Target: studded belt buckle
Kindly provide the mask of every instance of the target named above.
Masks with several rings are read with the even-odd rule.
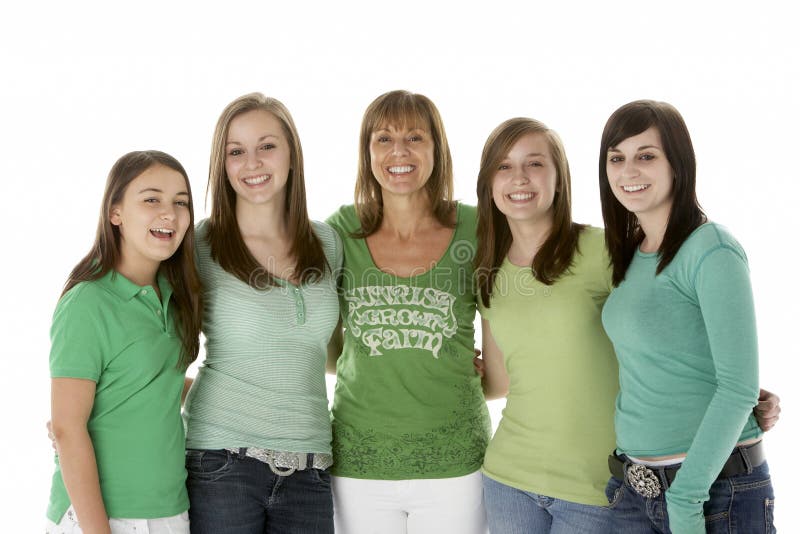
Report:
[[[628,467],[626,475],[627,480],[632,489],[645,498],[654,498],[659,496],[662,490],[660,482],[658,478],[654,472],[646,466],[639,464],[633,464]]]

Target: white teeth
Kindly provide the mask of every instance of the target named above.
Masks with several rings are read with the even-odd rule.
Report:
[[[636,185],[630,185],[622,186],[623,190],[627,192],[635,192],[639,191],[644,190],[650,187],[649,183],[648,185],[642,184],[638,184]]]
[[[167,229],[161,228],[155,228],[151,230],[152,232],[157,233],[168,235],[172,235],[174,232],[174,230]]]
[[[393,174],[408,173],[412,171],[414,167],[410,165],[405,165],[407,166],[393,166],[388,168],[388,171]]]
[[[265,182],[269,179],[269,175],[262,175],[260,176],[246,178],[243,180],[246,184],[251,185],[258,185]]]
[[[513,193],[507,196],[512,200],[517,201],[528,200],[532,198],[533,198],[534,194],[531,192],[516,192],[518,193]]]

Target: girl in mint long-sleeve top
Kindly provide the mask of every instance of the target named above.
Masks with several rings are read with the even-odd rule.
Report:
[[[713,531],[721,521],[741,532],[772,532],[773,491],[761,446],[761,433],[751,412],[758,399],[758,358],[754,310],[745,251],[723,226],[708,221],[695,196],[695,158],[689,133],[680,114],[669,103],[638,101],[622,106],[610,117],[603,132],[600,155],[600,180],[601,199],[615,286],[603,310],[603,324],[616,350],[620,371],[620,391],[616,404],[617,451],[609,460],[613,476],[606,491],[612,500],[615,531],[697,533]],[[659,513],[665,501],[667,514]]]

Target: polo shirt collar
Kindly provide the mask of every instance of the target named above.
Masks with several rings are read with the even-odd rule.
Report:
[[[139,286],[115,270],[112,269],[99,280],[103,286],[123,300],[129,301],[141,293],[141,291],[146,289],[153,290],[150,286]],[[162,302],[168,302],[173,290],[166,277],[160,271],[157,276],[157,281],[162,298]]]

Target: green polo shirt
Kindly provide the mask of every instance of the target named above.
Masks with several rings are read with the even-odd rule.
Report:
[[[152,518],[173,516],[188,509],[188,498],[185,486],[184,435],[180,412],[180,399],[185,373],[177,368],[181,347],[169,306],[172,289],[165,278],[159,277],[160,300],[151,286],[140,287],[116,272],[112,271],[96,281],[80,283],[61,298],[54,313],[51,334],[50,370],[52,378],[81,378],[97,382],[94,403],[87,425],[94,447],[102,495],[109,518]],[[70,504],[57,459],[47,514],[50,520],[58,523]]]

